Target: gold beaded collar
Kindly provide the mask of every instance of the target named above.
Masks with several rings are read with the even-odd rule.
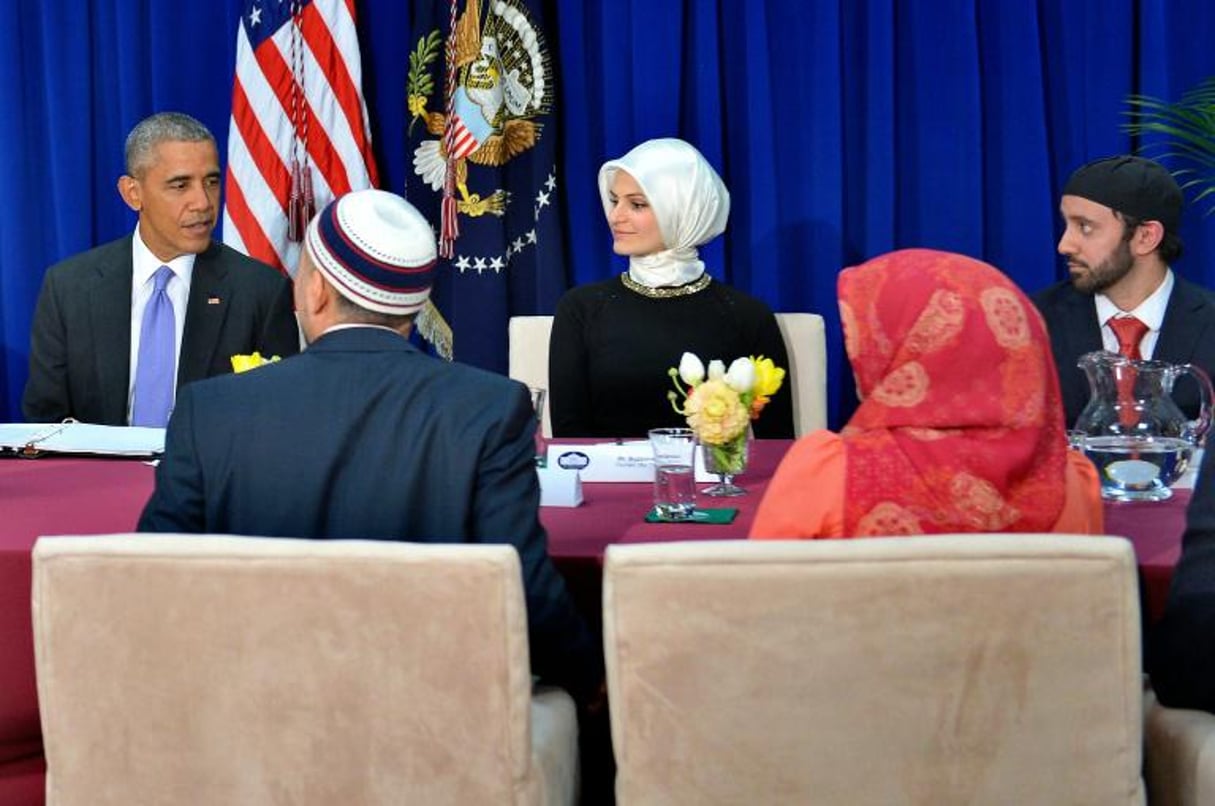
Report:
[[[625,288],[649,298],[662,299],[686,296],[697,293],[708,287],[711,282],[711,277],[707,273],[703,274],[696,280],[681,286],[652,288],[641,284],[632,279],[626,271],[619,276]]]

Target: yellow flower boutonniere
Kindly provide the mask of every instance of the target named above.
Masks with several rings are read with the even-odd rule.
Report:
[[[241,373],[264,365],[270,363],[276,362],[280,360],[280,356],[276,355],[269,358],[264,358],[258,351],[251,354],[238,354],[231,356],[230,360],[235,373]]]

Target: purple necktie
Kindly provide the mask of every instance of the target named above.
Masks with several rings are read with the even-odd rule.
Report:
[[[172,409],[175,378],[175,316],[172,303],[164,288],[174,276],[169,266],[161,266],[153,276],[154,290],[146,305],[142,319],[131,422],[132,426],[165,427]]]

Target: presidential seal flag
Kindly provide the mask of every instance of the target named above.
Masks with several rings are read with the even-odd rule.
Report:
[[[438,308],[449,323],[455,359],[505,373],[507,365],[507,325],[510,316],[550,312],[565,286],[562,234],[555,202],[561,187],[555,157],[555,102],[552,60],[539,3],[522,0],[432,0],[415,6],[407,79],[409,123],[407,137],[413,171],[407,183],[406,197],[432,222],[440,241],[441,267],[433,294]]]
[[[378,185],[361,85],[361,65],[353,0],[247,0],[238,30],[226,177],[223,240],[229,245],[292,275],[296,268],[303,231],[313,214],[338,195]]]

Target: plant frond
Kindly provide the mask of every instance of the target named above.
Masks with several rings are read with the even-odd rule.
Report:
[[[1215,211],[1215,76],[1211,76],[1182,94],[1180,101],[1172,102],[1148,95],[1131,94],[1126,97],[1124,115],[1128,120],[1120,127],[1134,137],[1149,139],[1138,147],[1139,152],[1167,163],[1185,194],[1192,194],[1193,203],[1206,203],[1208,216]]]

